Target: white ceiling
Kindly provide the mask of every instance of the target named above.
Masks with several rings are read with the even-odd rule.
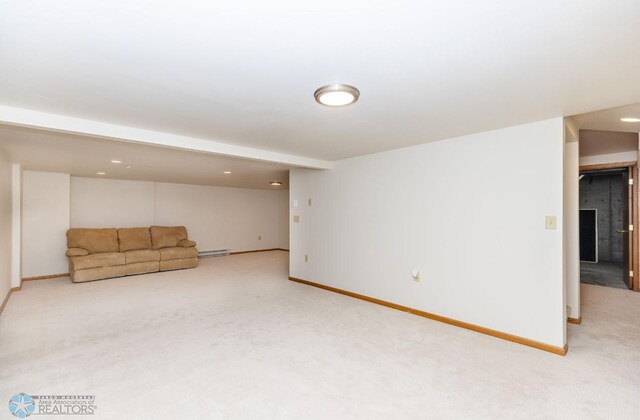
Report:
[[[69,116],[325,160],[333,160],[542,119],[585,112],[640,101],[640,3],[636,0],[606,0],[440,1],[436,2],[351,0],[295,1],[180,1],[117,0],[15,1],[0,0],[0,105]],[[361,90],[360,102],[345,109],[328,109],[313,102],[313,90],[331,81],[353,84]]]
[[[12,162],[22,164],[25,170],[69,173],[74,176],[153,181],[277,190],[288,188],[288,167],[275,164],[151,146],[28,129],[23,128],[0,126],[0,151]],[[269,185],[269,181],[282,181],[284,186],[274,187]],[[110,160],[121,160],[122,164],[113,164]],[[96,175],[99,171],[107,172],[104,176]],[[223,174],[229,170],[232,174]],[[133,166],[127,169],[127,165]]]

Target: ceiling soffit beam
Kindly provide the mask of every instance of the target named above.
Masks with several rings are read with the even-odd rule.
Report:
[[[315,169],[331,169],[333,163],[328,161],[246,147],[232,145],[205,139],[184,136],[156,131],[147,130],[83,119],[0,105],[0,124],[33,128],[57,132],[76,134],[119,141],[159,146],[164,147],[247,159]]]

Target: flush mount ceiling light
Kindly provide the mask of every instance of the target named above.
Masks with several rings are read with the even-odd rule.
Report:
[[[339,83],[334,83],[321,87],[315,91],[314,96],[317,102],[323,105],[334,107],[339,107],[348,105],[354,103],[358,100],[360,93],[358,89],[353,86]]]
[[[231,171],[224,171],[224,174],[231,174]]]
[[[111,160],[111,163],[117,164],[121,164],[123,162],[120,160]]]
[[[621,118],[621,121],[626,122],[640,122],[640,118],[628,117],[624,117],[626,118]]]
[[[97,172],[97,175],[106,175],[106,173],[104,172]]]
[[[276,181],[271,181],[269,184],[272,186],[281,186],[282,184],[282,182]]]

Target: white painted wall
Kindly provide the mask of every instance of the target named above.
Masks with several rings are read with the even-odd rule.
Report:
[[[21,262],[22,254],[22,205],[22,169],[20,164],[12,164],[12,231],[11,235],[12,247],[12,258],[11,277],[12,287],[17,287],[21,286],[22,272]]]
[[[549,120],[335,162],[333,171],[293,169],[290,176],[290,200],[298,200],[299,206],[291,209],[293,215],[301,215],[301,222],[291,224],[290,272],[292,276],[358,293],[557,346],[564,346],[566,325],[563,273],[563,119]],[[557,216],[557,230],[545,230],[545,215]],[[422,280],[416,283],[409,274],[414,267],[422,271]],[[313,198],[313,207],[305,205],[308,198]],[[304,262],[305,254],[309,255],[309,262]]]
[[[6,159],[4,155],[0,154],[0,304],[3,302],[12,286],[11,278],[12,256],[12,173],[12,164]]]
[[[154,224],[154,190],[155,186],[153,182],[71,177],[71,226],[81,228],[120,227],[142,227]]]
[[[628,162],[633,162],[638,161],[638,151],[629,151],[627,152],[613,153],[609,154],[599,155],[580,157],[579,161],[579,165],[591,165],[611,163]]]
[[[290,191],[286,190],[278,192],[279,198],[279,208],[278,212],[279,222],[279,248],[289,250],[289,192]]]
[[[64,273],[68,272],[68,264],[65,255],[66,247],[66,232],[69,227],[70,215],[70,174],[28,171],[23,171],[22,224],[22,278]]]
[[[191,239],[197,241],[199,251],[229,249],[233,252],[262,249],[288,247],[288,192],[251,189],[104,179],[71,177],[71,227],[125,227],[159,225],[185,225]]]
[[[164,225],[183,225],[187,227],[190,237],[197,242],[199,251],[226,249],[237,251],[277,248],[279,237],[278,196],[276,192],[265,190],[206,186],[160,183],[156,183],[156,217],[155,224]]]
[[[578,139],[579,133],[571,119],[565,119],[564,171],[564,253],[565,275],[565,290],[567,310],[567,316],[576,319],[580,318],[580,274],[579,251],[579,144]]]

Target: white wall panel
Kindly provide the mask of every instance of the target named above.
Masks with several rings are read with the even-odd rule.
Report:
[[[70,175],[66,174],[28,171],[23,171],[22,224],[22,278],[64,273],[68,271],[67,259],[65,255],[66,248],[66,232],[69,227],[70,219]]]
[[[299,206],[290,210],[300,216],[300,223],[291,223],[290,271],[292,276],[331,286],[557,346],[565,345],[563,262],[563,120],[559,118],[335,162],[332,171],[293,169],[290,175],[290,200],[298,200]],[[548,214],[557,217],[557,230],[545,230],[545,218]],[[420,282],[414,281],[410,271],[415,268],[423,273]],[[310,197],[314,201],[312,206],[304,205]]]

